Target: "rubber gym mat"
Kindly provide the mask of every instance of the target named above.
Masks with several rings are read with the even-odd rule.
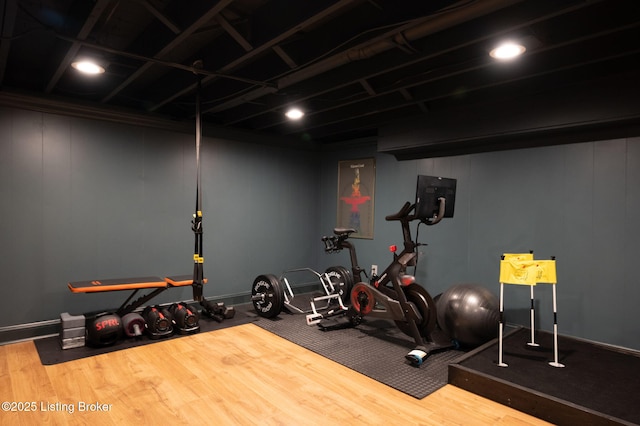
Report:
[[[100,348],[88,347],[82,347],[63,350],[61,347],[59,335],[35,340],[34,342],[42,364],[45,365],[51,365],[97,355],[144,345],[185,336],[175,333],[168,337],[154,340],[145,335],[138,338],[126,338],[122,339],[114,345]],[[236,312],[234,317],[230,319],[225,319],[221,323],[207,317],[202,317],[199,322],[200,328],[200,333],[234,326],[256,321],[257,317],[253,313],[248,311],[247,305],[235,306]]]
[[[638,375],[640,368],[640,352],[560,335],[558,341],[559,362],[565,364],[565,368],[554,368],[547,364],[554,359],[553,348],[553,334],[545,331],[536,331],[536,342],[541,346],[533,347],[526,344],[530,341],[530,328],[519,328],[505,337],[503,343],[504,361],[508,364],[507,368],[497,367],[498,349],[497,342],[471,352],[450,367],[451,383],[490,399],[513,406],[518,409],[556,424],[640,424],[640,406],[637,401],[640,390]],[[582,411],[590,415],[579,421]]]
[[[458,350],[450,350],[432,354],[420,367],[414,367],[405,359],[405,355],[416,346],[413,340],[398,329],[393,322],[379,319],[367,318],[358,327],[323,331],[317,325],[307,326],[304,315],[283,313],[274,319],[261,318],[255,324],[266,330],[371,378],[416,398],[421,399],[447,384],[448,375],[447,370],[449,363],[454,362],[465,353]]]

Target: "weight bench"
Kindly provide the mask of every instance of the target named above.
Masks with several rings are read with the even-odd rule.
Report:
[[[149,277],[140,277],[116,279],[69,282],[68,287],[72,293],[96,293],[118,291],[132,290],[131,294],[123,303],[116,312],[119,316],[123,316],[137,309],[150,300],[169,288],[189,286],[193,285],[193,278],[189,275],[181,275],[162,278],[153,276]],[[151,291],[135,300],[131,301],[138,292],[145,289]],[[203,283],[208,282],[204,278]]]

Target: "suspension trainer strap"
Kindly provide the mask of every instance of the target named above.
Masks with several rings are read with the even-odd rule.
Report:
[[[192,227],[195,237],[193,282],[193,297],[194,301],[203,301],[203,265],[204,261],[203,254],[203,235],[202,222],[203,218],[201,204],[202,202],[200,153],[202,124],[201,121],[201,78],[200,74],[196,74],[197,78],[196,109],[196,201],[195,212],[192,222]]]

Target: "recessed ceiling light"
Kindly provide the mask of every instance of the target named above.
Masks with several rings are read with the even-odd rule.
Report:
[[[87,60],[82,60],[80,61],[76,61],[71,64],[73,68],[83,73],[93,75],[97,74],[101,74],[105,72],[104,68],[94,62]]]
[[[288,118],[294,120],[298,120],[302,118],[304,116],[304,112],[297,108],[290,108],[285,114]]]
[[[496,59],[503,60],[509,60],[521,55],[526,51],[526,48],[522,45],[512,42],[507,42],[500,45],[495,48],[490,52],[490,56]]]

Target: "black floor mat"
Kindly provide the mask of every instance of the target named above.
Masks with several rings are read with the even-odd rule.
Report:
[[[420,367],[415,367],[405,360],[405,355],[416,346],[413,340],[398,329],[392,321],[366,318],[358,327],[324,331],[317,326],[307,326],[304,315],[294,315],[282,313],[275,320],[261,319],[255,324],[262,328],[349,368],[416,398],[421,399],[447,384],[447,366],[465,353],[458,350],[448,350],[432,354]]]
[[[163,341],[170,339],[184,337],[179,334],[174,334],[168,337],[155,340],[148,337],[146,335],[139,338],[131,338],[123,339],[114,345],[100,348],[88,347],[82,347],[62,350],[59,337],[55,336],[36,340],[34,342],[42,364],[45,365],[51,365],[111,352]],[[248,310],[248,305],[235,307],[236,313],[233,318],[224,320],[221,323],[206,317],[201,318],[199,322],[201,333],[234,326],[256,321],[258,317]]]
[[[515,385],[522,389],[527,389],[533,394],[546,396],[557,401],[566,401],[568,405],[580,407],[634,424],[640,424],[640,406],[637,400],[640,393],[640,380],[637,375],[640,370],[640,353],[564,336],[558,336],[559,363],[565,364],[565,368],[554,368],[547,364],[554,359],[553,346],[553,333],[536,331],[536,341],[541,346],[533,347],[526,345],[530,340],[530,329],[522,328],[511,333],[503,339],[503,361],[508,364],[507,368],[497,367],[498,351],[497,344],[472,353],[451,367],[455,369],[457,365],[471,373],[479,374],[487,378]],[[468,389],[472,391],[493,399],[490,395],[484,395],[482,389]],[[466,378],[464,383],[470,383],[474,380]],[[563,423],[555,419],[553,423]]]

